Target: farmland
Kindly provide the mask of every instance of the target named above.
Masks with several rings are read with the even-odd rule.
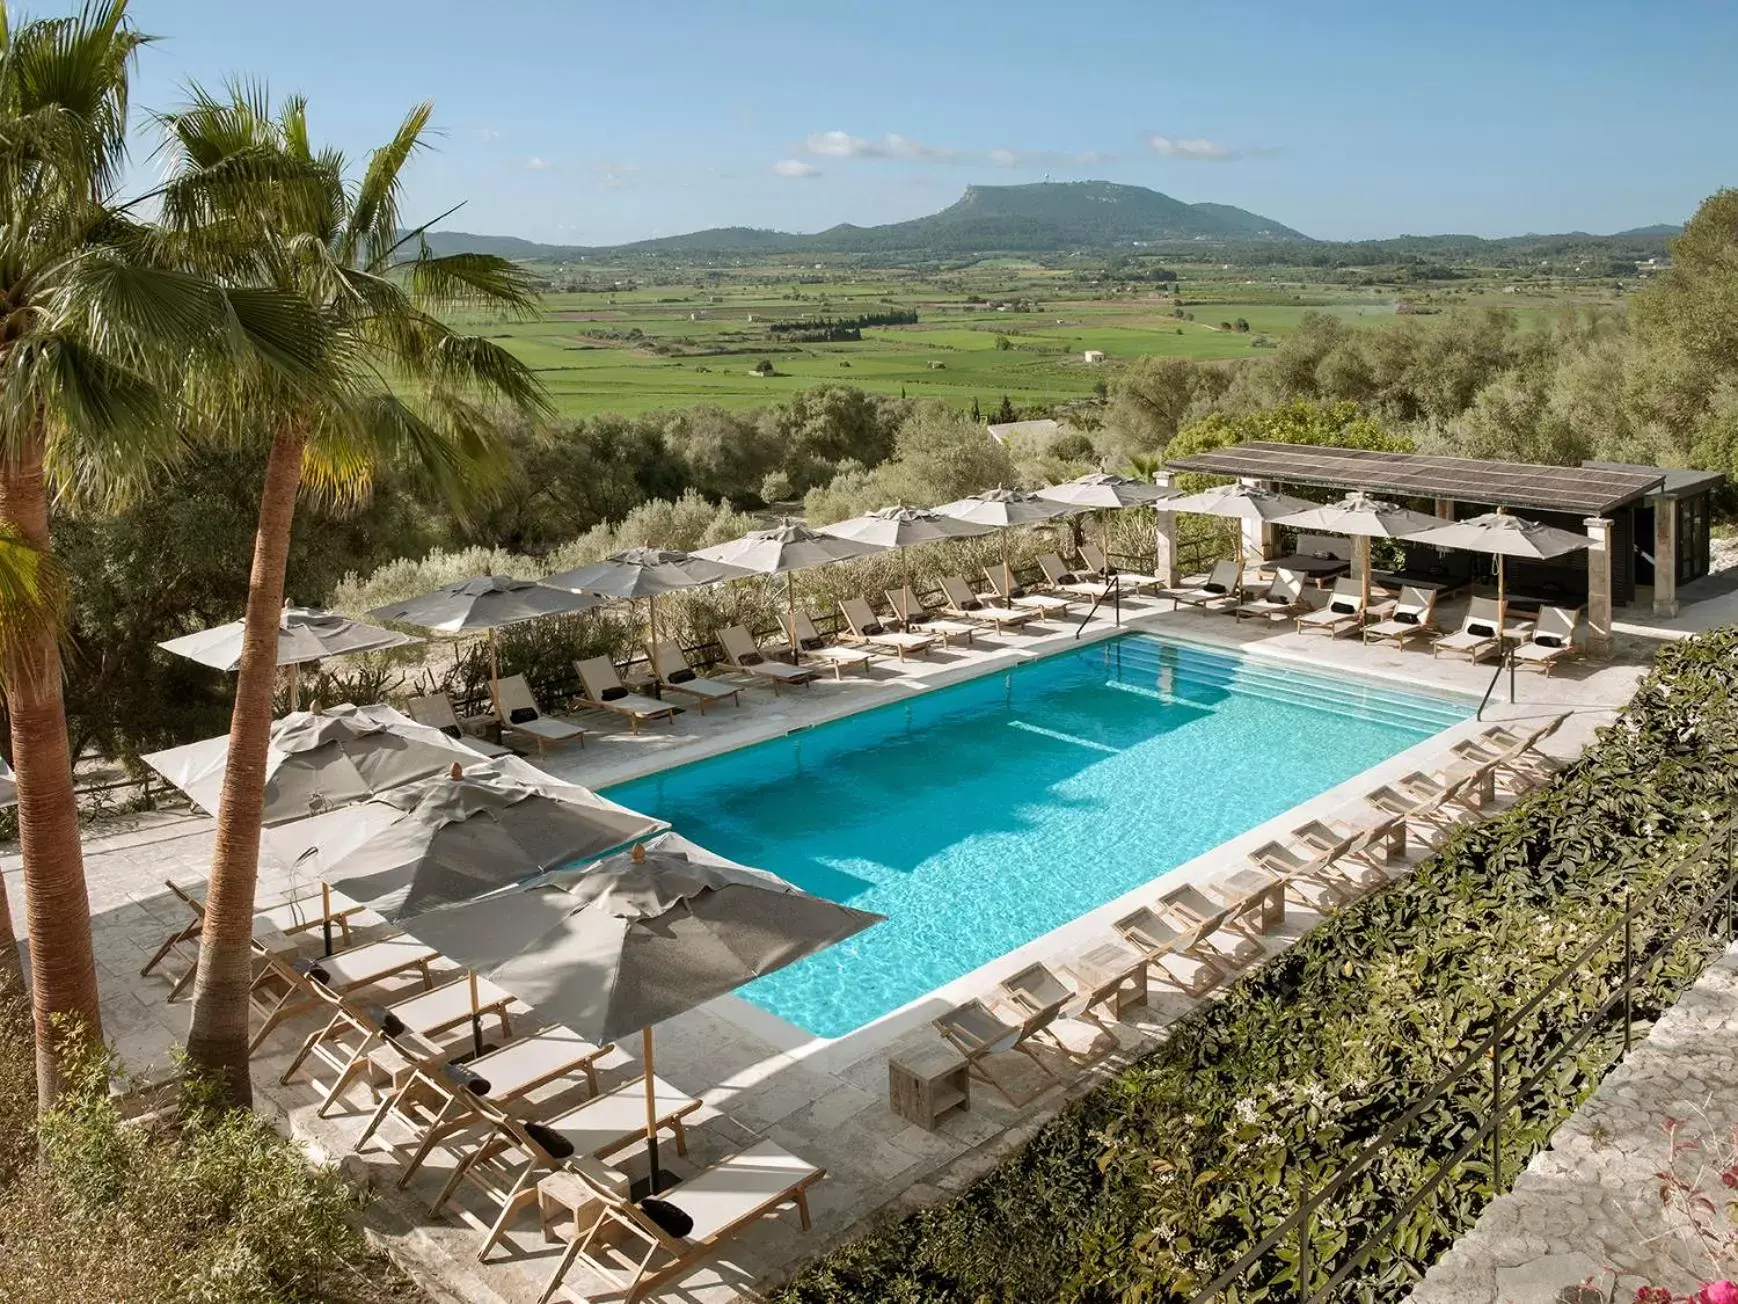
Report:
[[[1539,326],[1568,304],[1615,301],[1610,284],[1532,282],[1506,294],[1498,276],[1434,287],[1326,284],[1280,269],[1176,265],[1176,282],[1124,281],[1013,259],[993,259],[958,270],[928,273],[772,263],[747,267],[532,265],[547,285],[541,317],[533,321],[469,320],[534,366],[562,414],[632,413],[704,403],[739,409],[776,400],[798,390],[833,382],[990,410],[1006,395],[1016,408],[1027,409],[1091,397],[1136,356],[1157,355],[1208,361],[1246,359],[1274,346],[1311,310],[1377,328],[1395,322],[1406,308],[1434,313],[1460,306],[1500,306]],[[916,324],[864,327],[861,340],[798,344],[777,338],[769,323],[847,319],[898,309],[916,311]],[[1102,365],[1085,362],[1087,349],[1105,353]]]

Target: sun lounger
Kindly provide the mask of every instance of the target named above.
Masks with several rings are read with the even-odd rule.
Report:
[[[1226,922],[1225,910],[1180,930],[1150,908],[1142,907],[1113,923],[1113,928],[1122,940],[1140,952],[1150,970],[1192,996],[1198,996],[1218,985],[1227,975],[1219,960],[1206,945],[1207,938]],[[1185,969],[1180,974],[1172,962],[1181,960],[1193,965],[1193,971]]]
[[[990,592],[999,601],[1014,608],[1033,611],[1043,618],[1065,617],[1075,604],[1072,600],[1047,594],[1030,593],[1016,584],[1005,587],[1001,578],[1002,566],[985,567],[984,573]]]
[[[1019,628],[1038,618],[1038,613],[1013,609],[994,601],[988,601],[977,595],[963,577],[947,576],[938,581],[945,600],[943,610],[948,616],[994,626],[999,635],[1009,628]]]
[[[583,698],[590,706],[629,717],[632,732],[638,733],[641,724],[647,721],[664,720],[673,727],[675,723],[675,708],[655,698],[631,692],[621,681],[613,663],[608,657],[601,656],[575,662],[575,668],[581,680]]]
[[[334,994],[347,995],[392,978],[413,973],[419,976],[425,990],[433,986],[431,965],[440,958],[439,952],[409,937],[389,938],[312,959],[294,960],[284,946],[285,939],[255,938],[254,953],[264,963],[250,988],[250,1006],[263,1017],[261,1026],[250,1041],[249,1051],[255,1050],[276,1027],[286,1020],[321,1005],[323,998],[314,992],[308,979],[315,978]]]
[[[1161,895],[1156,911],[1175,925],[1183,928],[1196,927],[1217,917],[1221,920],[1220,926],[1206,936],[1205,942],[1215,954],[1234,965],[1240,965],[1260,958],[1264,954],[1257,938],[1261,931],[1259,927],[1260,901],[1244,898],[1234,906],[1215,901],[1198,887],[1186,884],[1169,889]]]
[[[1227,920],[1238,920],[1258,934],[1264,935],[1275,932],[1285,921],[1285,884],[1264,872],[1247,866],[1217,875],[1205,884],[1205,890],[1214,900],[1215,906],[1226,913]]]
[[[1479,744],[1479,754],[1461,752],[1470,759],[1484,760],[1499,759],[1502,753],[1508,753],[1507,766],[1523,771],[1541,783],[1555,776],[1563,767],[1563,763],[1542,750],[1541,744],[1559,730],[1569,717],[1568,712],[1557,715],[1532,729],[1518,732],[1506,726],[1498,725],[1487,727],[1475,742]]]
[[[1285,618],[1305,609],[1307,605],[1302,596],[1304,579],[1292,571],[1280,569],[1263,596],[1244,601],[1235,608],[1235,619],[1262,617],[1268,619]]]
[[[1581,622],[1582,610],[1545,606],[1541,610],[1528,640],[1520,644],[1514,651],[1515,665],[1548,675],[1560,661],[1578,653],[1580,649],[1576,642],[1576,634]]]
[[[264,908],[255,914],[255,929],[291,936],[318,928],[336,929],[342,946],[350,946],[352,921],[366,909],[346,896],[322,885],[316,890]],[[197,973],[198,943],[204,927],[204,905],[201,891],[165,879],[164,886],[190,913],[189,923],[170,932],[140,971],[141,978],[147,976],[172,953],[185,962],[186,969],[174,980],[168,999],[172,1001],[192,982]]]
[[[962,637],[969,647],[973,642],[977,626],[969,622],[935,617],[925,610],[916,593],[912,592],[907,603],[907,591],[901,588],[883,591],[897,619],[909,630],[941,637],[944,645]]]
[[[476,1255],[484,1260],[518,1212],[536,1200],[538,1175],[566,1168],[573,1160],[600,1160],[646,1137],[646,1080],[640,1076],[554,1116],[535,1121],[521,1119],[465,1084],[458,1088],[471,1096],[470,1107],[493,1127],[490,1136],[459,1161],[430,1207],[431,1216],[440,1212],[462,1183],[471,1182],[500,1208]],[[654,1115],[660,1132],[671,1132],[678,1154],[687,1153],[685,1118],[699,1109],[702,1103],[654,1075]]]
[[[1344,577],[1335,581],[1327,606],[1298,616],[1295,627],[1298,633],[1323,633],[1333,638],[1361,627],[1367,618],[1361,582]]]
[[[1399,816],[1391,816],[1373,825],[1353,827],[1338,821],[1313,820],[1293,829],[1291,835],[1301,847],[1317,855],[1334,853],[1333,869],[1362,889],[1368,890],[1383,886],[1388,882],[1390,867],[1404,862],[1406,839],[1406,820]]]
[[[576,1260],[584,1259],[587,1267],[606,1281],[612,1294],[620,1291],[623,1304],[632,1304],[661,1283],[692,1269],[738,1232],[787,1205],[797,1208],[802,1229],[811,1226],[806,1197],[809,1187],[823,1178],[825,1171],[767,1140],[726,1158],[658,1196],[691,1224],[685,1234],[677,1236],[653,1219],[643,1206],[623,1197],[613,1185],[599,1180],[595,1170],[581,1164],[573,1167],[600,1204],[601,1211],[583,1234],[579,1227],[547,1283],[537,1304],[547,1304]],[[645,1245],[644,1252],[628,1251],[621,1243],[623,1237],[633,1237]]]
[[[1110,581],[1078,575],[1069,570],[1056,553],[1040,555],[1037,560],[1048,586],[1055,591],[1068,594],[1087,601],[1098,602],[1108,597],[1119,587]]]
[[[843,599],[839,605],[849,631],[848,637],[852,641],[882,649],[894,651],[900,661],[904,661],[908,654],[925,654],[936,644],[935,637],[890,628],[877,619],[865,598],[858,597]]]
[[[862,648],[841,646],[822,637],[805,611],[798,610],[782,617],[787,630],[795,640],[800,658],[809,658],[831,669],[836,680],[840,680],[844,668],[858,668],[867,676],[873,661],[873,653]]]
[[[454,710],[450,697],[444,691],[410,698],[406,702],[407,712],[413,720],[438,730],[462,745],[486,757],[495,757],[513,754],[510,749],[469,732]],[[468,722],[474,725],[487,725],[487,719],[476,718]]]
[[[1008,1009],[1019,1014],[1026,1037],[1041,1037],[1076,1064],[1083,1065],[1094,1063],[1115,1047],[1115,1042],[1098,1054],[1076,1051],[1061,1040],[1053,1025],[1062,1017],[1063,1008],[1075,999],[1075,992],[1044,963],[1035,963],[1001,981],[999,985]]]
[[[1421,803],[1430,803],[1439,819],[1458,820],[1455,810],[1477,819],[1495,795],[1495,762],[1474,762],[1458,759],[1450,768],[1432,775],[1420,770],[1402,776],[1393,784],[1399,791]]]
[[[1243,579],[1241,566],[1235,561],[1222,561],[1215,564],[1205,579],[1197,583],[1185,583],[1182,587],[1162,589],[1157,596],[1173,600],[1173,610],[1184,604],[1209,609],[1235,607],[1240,601]]]
[[[1436,639],[1433,644],[1433,656],[1463,656],[1476,663],[1492,652],[1501,650],[1502,640],[1498,628],[1498,615],[1499,605],[1494,599],[1475,597],[1470,600],[1468,611],[1459,630]]]
[[[654,676],[664,692],[678,693],[694,701],[703,715],[708,706],[728,699],[740,708],[742,688],[698,674],[689,664],[679,645],[673,641],[661,641],[649,651]]]
[[[1112,566],[1104,552],[1098,546],[1083,542],[1078,549],[1079,556],[1087,569],[1102,578],[1116,577],[1126,590],[1143,590],[1154,592],[1168,587],[1165,581],[1157,576],[1128,570]]]
[[[1025,1017],[1016,1023],[1005,1020],[984,1001],[973,999],[932,1020],[932,1024],[945,1040],[964,1057],[969,1074],[989,1086],[1016,1108],[1029,1103],[1056,1081],[1056,1075],[1038,1056],[1030,1043],[1037,1030],[1029,1030]],[[990,1068],[991,1058],[1016,1052],[1030,1060],[1050,1081],[1024,1094],[1018,1094]]]
[[[528,1095],[567,1079],[583,1079],[588,1097],[598,1095],[597,1062],[614,1050],[614,1043],[596,1046],[558,1023],[458,1061],[432,1039],[405,1031],[389,1031],[383,1035],[394,1053],[385,1068],[393,1078],[393,1088],[384,1094],[353,1148],[360,1153],[389,1118],[404,1126],[411,1134],[396,1185],[402,1190],[436,1146],[449,1136],[486,1119],[474,1103],[481,1098],[497,1110],[511,1110]]]
[[[541,755],[548,747],[576,741],[583,747],[586,730],[565,720],[545,715],[536,701],[523,675],[515,675],[495,682],[492,692],[496,713],[504,730],[525,736],[534,741]]]
[[[1145,955],[1135,952],[1119,942],[1106,942],[1078,956],[1070,965],[1082,1003],[1079,1016],[1105,1025],[1102,1018],[1094,1016],[1094,1009],[1107,1009],[1113,1020],[1120,1020],[1127,1009],[1145,1006],[1148,1000],[1147,979],[1149,963]]]
[[[810,686],[814,675],[810,670],[769,659],[755,644],[753,637],[745,627],[739,625],[720,630],[718,637],[727,659],[733,667],[754,677],[771,683],[776,694],[779,685],[793,685]]]
[[[1351,845],[1348,837],[1326,851],[1316,851],[1306,856],[1279,841],[1271,841],[1250,851],[1248,858],[1257,871],[1280,883],[1301,902],[1323,913],[1329,913],[1355,895],[1353,880],[1334,867],[1334,861]]]
[[[1365,626],[1363,633],[1365,644],[1391,642],[1403,649],[1411,640],[1436,635],[1435,614],[1436,591],[1407,585],[1402,587],[1399,598],[1386,618]]]

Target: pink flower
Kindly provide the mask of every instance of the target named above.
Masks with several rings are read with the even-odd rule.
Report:
[[[1704,1284],[1696,1296],[1698,1304],[1738,1304],[1738,1285],[1729,1280],[1719,1280]]]

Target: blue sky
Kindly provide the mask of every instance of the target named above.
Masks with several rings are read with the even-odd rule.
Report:
[[[406,215],[420,221],[464,201],[446,227],[567,243],[605,243],[735,223],[798,230],[901,220],[945,207],[968,185],[1095,177],[1150,186],[1186,200],[1237,204],[1324,239],[1446,232],[1606,231],[1688,217],[1703,196],[1738,181],[1738,9],[1712,0],[1456,3],[1105,1],[1077,6],[1004,0],[592,3],[588,0],[348,0],[133,0],[135,21],[162,40],[141,58],[136,104],[172,105],[190,78],[213,83],[241,73],[308,96],[317,135],[358,157],[386,138],[411,103],[433,98],[440,138],[412,169]],[[65,5],[36,0],[32,13],[64,12]]]

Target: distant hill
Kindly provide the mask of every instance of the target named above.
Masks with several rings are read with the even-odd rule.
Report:
[[[1629,229],[1615,233],[1616,237],[1675,237],[1682,234],[1683,229],[1682,224],[1670,223],[1661,223]]]

